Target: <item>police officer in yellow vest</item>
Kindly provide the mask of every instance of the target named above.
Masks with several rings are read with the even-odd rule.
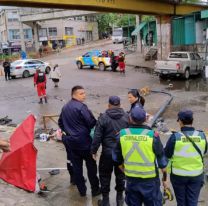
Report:
[[[203,184],[203,172],[204,166],[203,161],[203,157],[207,150],[207,142],[206,137],[203,131],[196,130],[192,127],[193,119],[193,111],[185,109],[178,112],[178,121],[181,131],[179,132],[173,132],[168,141],[165,148],[165,155],[170,161],[171,172],[170,177],[171,181],[175,194],[177,202],[177,206],[197,206],[198,202],[198,198]]]
[[[166,173],[165,168],[167,166],[167,162],[164,153],[163,147],[158,134],[145,124],[146,118],[146,112],[140,107],[134,107],[131,111],[129,119],[130,124],[129,128],[123,129],[120,132],[120,137],[116,147],[113,152],[113,159],[117,164],[122,165],[124,173],[125,173],[127,182],[126,185],[126,196],[125,201],[128,206],[140,206],[144,203],[147,206],[162,206],[162,196],[160,190],[160,183],[158,171],[158,165],[162,170],[162,172]]]

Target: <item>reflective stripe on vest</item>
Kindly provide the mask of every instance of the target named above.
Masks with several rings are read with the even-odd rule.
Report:
[[[140,133],[135,135],[131,133],[130,129],[124,129],[124,130],[126,134],[122,137],[120,138],[124,138],[124,139],[121,140],[121,147],[123,148],[122,153],[124,157],[124,171],[126,175],[126,176],[135,177],[147,178],[154,177],[156,176],[155,165],[155,161],[154,163],[155,157],[155,156],[153,152],[154,151],[148,152],[151,153],[151,158],[149,158],[145,155],[145,151],[141,148],[140,147],[141,142],[139,141],[130,141],[132,145],[130,148],[129,142],[126,141],[125,142],[125,138],[130,136],[135,137],[143,137],[151,139],[151,137],[147,134],[152,130],[145,129]],[[139,161],[139,159],[134,158],[134,156],[136,150],[136,154],[140,156],[141,161]],[[128,152],[127,150],[125,154],[124,152],[124,147],[126,150],[126,147],[128,147]],[[152,151],[152,140],[151,145],[148,149],[151,148]],[[151,144],[148,141],[147,144]],[[152,161],[148,160],[152,158]]]
[[[200,155],[193,146],[191,142],[187,139],[183,133],[175,133],[176,139],[174,154],[171,160],[172,175],[173,174],[181,176],[197,176],[203,173],[203,168],[204,166]],[[192,134],[189,132],[191,135],[187,134],[196,144],[201,151],[202,155],[204,154],[206,142],[200,131],[194,131]]]

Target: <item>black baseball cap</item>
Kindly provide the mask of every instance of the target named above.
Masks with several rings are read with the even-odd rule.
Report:
[[[109,99],[109,104],[114,105],[112,106],[116,106],[120,105],[120,98],[117,96],[110,96]]]
[[[177,121],[181,120],[182,121],[192,121],[193,119],[193,111],[186,109],[181,110],[178,114],[178,120]]]

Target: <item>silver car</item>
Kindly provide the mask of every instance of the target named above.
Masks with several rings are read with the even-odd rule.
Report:
[[[50,72],[51,68],[49,63],[41,61],[42,60],[32,59],[27,59],[23,60],[18,60],[11,63],[11,67],[10,74],[12,78],[21,77],[26,78],[30,76],[35,74],[36,70],[36,68],[40,68],[41,71],[46,73],[47,75]]]

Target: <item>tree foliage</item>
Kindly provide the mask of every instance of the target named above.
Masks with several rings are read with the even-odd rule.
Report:
[[[122,27],[130,25],[136,25],[136,17],[135,15],[125,14],[119,14],[110,13],[106,14],[101,14],[97,15],[97,19],[99,32],[105,32],[109,30],[109,28],[118,27]]]

